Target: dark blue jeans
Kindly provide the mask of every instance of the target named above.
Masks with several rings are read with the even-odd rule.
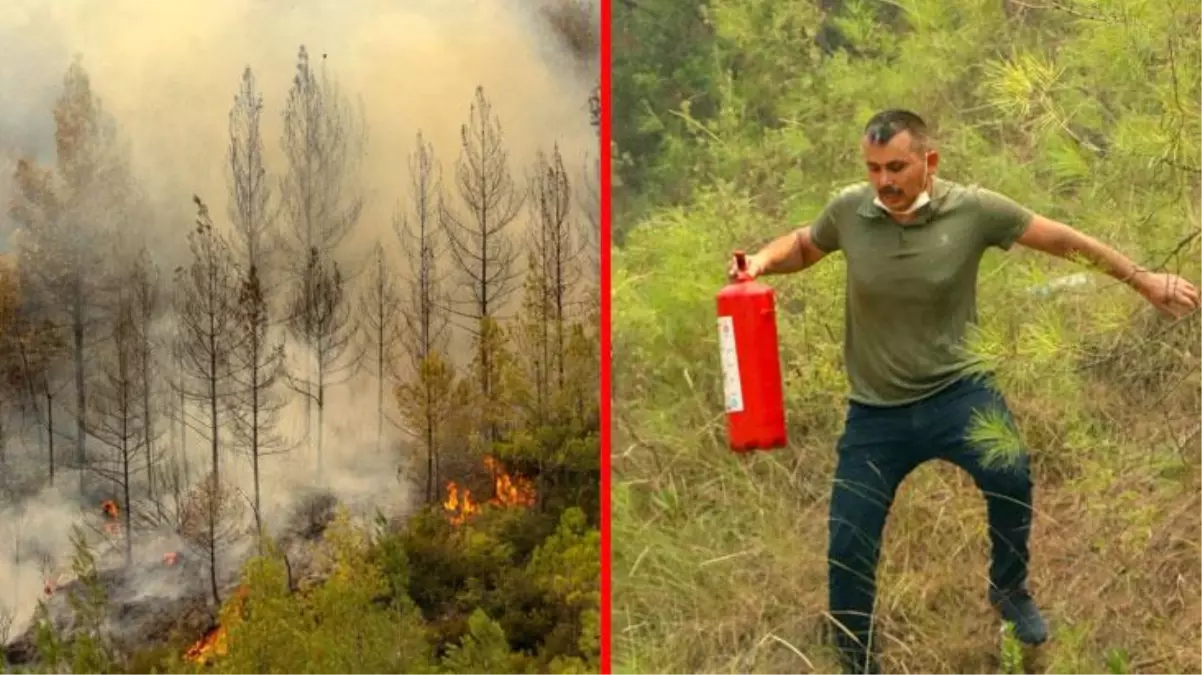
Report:
[[[1000,464],[987,460],[982,448],[968,439],[976,414],[984,413],[1013,426],[1013,419],[1003,398],[985,378],[965,378],[927,399],[900,407],[873,407],[851,402],[840,444],[830,507],[829,536],[829,601],[836,645],[849,672],[876,672],[874,653],[880,641],[872,631],[877,571],[883,529],[896,492],[905,477],[919,465],[933,458],[948,461],[967,471],[985,496],[992,549],[991,584],[1001,590],[1014,590],[1025,585],[1029,560],[1028,543],[1032,510],[1032,483],[1026,450],[1008,453]]]

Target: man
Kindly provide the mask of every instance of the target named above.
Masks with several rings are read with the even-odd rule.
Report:
[[[1026,586],[1033,488],[1026,451],[1003,466],[983,461],[981,451],[966,440],[976,412],[993,413],[1013,425],[1006,403],[985,378],[969,375],[976,362],[962,347],[968,329],[976,320],[976,283],[980,258],[990,245],[1007,250],[1015,243],[1060,257],[1080,255],[1133,288],[1160,311],[1177,318],[1199,307],[1198,290],[1178,276],[1147,271],[1112,249],[1074,229],[1034,213],[998,193],[936,178],[939,157],[923,121],[911,111],[889,110],[872,117],[860,142],[870,181],[836,195],[812,224],[782,237],[745,260],[750,276],[793,273],[809,268],[834,251],[843,251],[847,264],[844,355],[851,392],[844,432],[840,439],[830,507],[829,558],[829,600],[836,641],[846,668],[855,672],[876,672],[872,614],[882,531],[897,488],[910,472],[927,460],[943,458],[967,470],[986,497],[992,553],[988,599],[1024,643],[1035,645],[1047,640],[1048,629]]]

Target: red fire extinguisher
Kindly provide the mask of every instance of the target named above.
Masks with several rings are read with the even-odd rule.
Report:
[[[724,382],[725,411],[727,415],[729,444],[732,450],[741,453],[785,447],[787,443],[782,384],[775,310],[775,293],[772,288],[753,279],[746,272],[746,258],[742,251],[734,253],[738,272],[736,280],[721,290],[717,297],[719,343]]]

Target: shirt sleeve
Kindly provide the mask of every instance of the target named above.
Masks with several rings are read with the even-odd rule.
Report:
[[[835,216],[835,210],[838,200],[832,200],[827,204],[819,215],[810,225],[811,240],[819,249],[828,254],[840,249],[840,241],[837,220]]]
[[[1034,216],[1032,211],[1009,197],[987,189],[981,188],[977,191],[984,230],[985,243],[989,246],[995,246],[1003,250],[1009,250],[1030,224]]]

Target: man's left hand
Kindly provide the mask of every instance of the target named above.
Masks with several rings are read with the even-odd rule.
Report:
[[[1164,273],[1145,273],[1134,278],[1136,290],[1160,312],[1175,319],[1179,319],[1199,307],[1199,290],[1180,276]]]

